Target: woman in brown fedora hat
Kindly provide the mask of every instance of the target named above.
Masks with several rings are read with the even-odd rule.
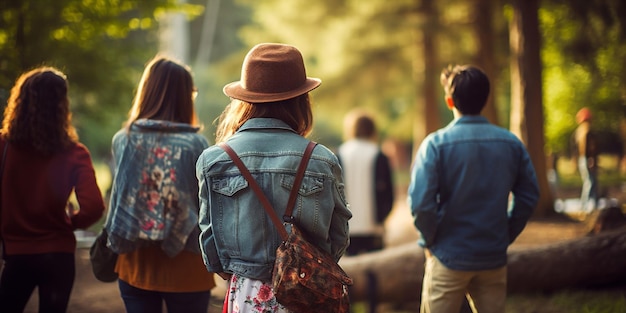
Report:
[[[297,167],[309,142],[305,137],[310,133],[313,121],[309,92],[320,85],[320,79],[307,77],[301,53],[293,46],[281,44],[267,43],[257,45],[250,50],[243,62],[241,80],[226,85],[223,92],[233,100],[219,117],[216,138],[217,143],[226,142],[239,156],[269,199],[278,216],[283,216]],[[227,153],[217,145],[205,150],[196,163],[196,172],[200,185],[200,207],[201,248],[207,269],[230,281],[225,300],[224,312],[288,312],[276,300],[270,283],[276,248],[281,243],[281,237],[256,196]],[[313,243],[330,253],[338,261],[348,245],[348,221],[351,217],[345,198],[341,169],[336,156],[323,145],[317,145],[310,159],[293,212],[295,223],[309,235]]]

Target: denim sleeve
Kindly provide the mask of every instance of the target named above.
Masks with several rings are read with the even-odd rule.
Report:
[[[429,247],[434,243],[438,222],[438,206],[439,180],[437,168],[437,161],[438,155],[434,147],[427,138],[419,149],[413,167],[411,174],[411,180],[408,191],[408,204],[414,220],[414,224],[421,236],[419,244],[424,247]]]
[[[199,185],[199,202],[200,206],[199,213],[199,220],[200,234],[199,238],[203,261],[206,267],[209,272],[223,272],[224,270],[219,258],[215,243],[215,239],[211,222],[209,206],[209,188],[208,183],[204,177],[203,172],[203,158],[201,155],[197,162],[196,169],[196,173]]]
[[[535,171],[532,162],[526,149],[522,147],[522,156],[520,162],[519,170],[516,181],[512,189],[513,198],[511,206],[509,210],[509,242],[511,243],[517,238],[524,228],[528,220],[532,214],[539,198],[539,190]]]

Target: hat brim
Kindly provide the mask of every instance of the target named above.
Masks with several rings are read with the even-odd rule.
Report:
[[[315,78],[307,77],[305,83],[296,89],[279,93],[262,93],[250,91],[243,88],[240,81],[230,83],[224,86],[223,93],[231,98],[244,101],[251,103],[263,103],[272,102],[290,99],[301,95],[311,91],[316,88],[321,84],[321,79]]]

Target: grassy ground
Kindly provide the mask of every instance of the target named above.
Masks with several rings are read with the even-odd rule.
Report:
[[[506,309],[507,313],[626,313],[626,284],[621,287],[615,287],[604,289],[574,290],[561,291],[553,294],[537,294],[511,295],[507,298]],[[419,313],[419,303],[403,304],[402,307],[385,304],[378,307],[377,313]],[[370,313],[366,303],[360,302],[352,305],[352,313]]]
[[[598,163],[599,167],[598,176],[599,187],[604,188],[621,186],[626,184],[626,174],[624,169],[620,169],[619,161],[614,156],[600,156]],[[578,170],[576,160],[572,159],[560,158],[557,163],[558,180],[557,182],[559,187],[566,188],[580,188],[581,184],[581,179]]]
[[[516,295],[511,295],[507,301],[507,313],[613,313],[622,313],[626,312],[626,282],[624,286],[604,289],[576,290],[570,290],[558,292],[554,294]]]

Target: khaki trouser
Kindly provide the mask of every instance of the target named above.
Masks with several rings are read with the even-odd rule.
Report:
[[[477,271],[458,271],[447,268],[435,257],[427,253],[422,292],[421,313],[459,313],[463,301],[463,297],[466,296],[474,313],[505,313],[507,274],[506,266],[491,270]]]

